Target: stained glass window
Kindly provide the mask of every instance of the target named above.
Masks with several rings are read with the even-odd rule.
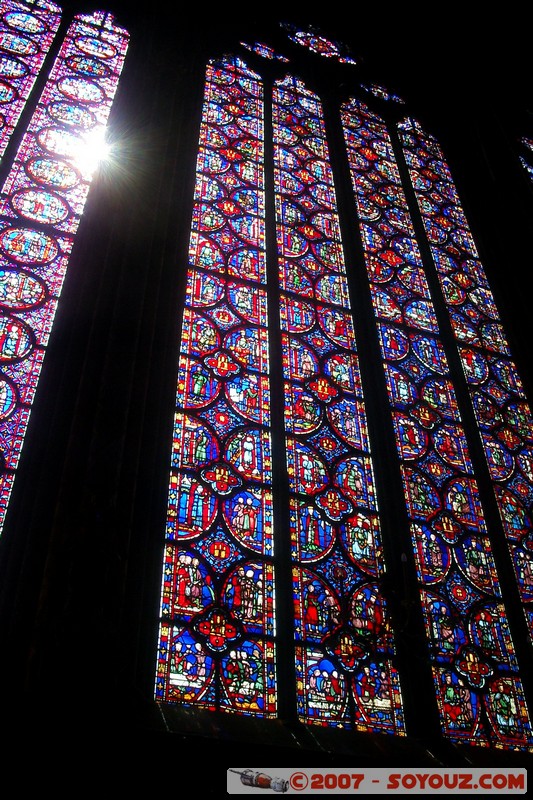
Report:
[[[276,713],[275,616],[275,541],[273,516],[265,241],[263,85],[257,77],[238,61],[210,65],[207,80],[191,237],[187,298],[183,320],[161,612],[162,616],[156,696],[161,699],[268,716]],[[278,229],[280,305],[285,392],[286,466],[290,488],[290,509],[283,529],[292,550],[298,710],[304,721],[402,733],[403,725],[399,680],[391,659],[394,653],[392,632],[379,582],[383,572],[378,511],[331,172],[320,105],[313,95],[290,82],[276,86],[273,103],[276,203]],[[192,601],[191,564],[195,563],[199,596]],[[197,496],[201,498],[202,515],[194,518]],[[193,445],[199,435],[204,443],[200,452]]]
[[[91,182],[93,165],[86,160],[95,136],[103,135],[129,43],[127,33],[113,24],[113,18],[102,11],[91,16],[79,15],[70,25],[0,194],[0,445],[2,453],[0,480],[0,528],[3,523],[49,336],[74,240]],[[26,9],[10,12],[6,18],[40,31],[41,16],[30,16]],[[43,22],[45,44],[49,36],[48,26]],[[48,8],[37,3],[36,8]]]
[[[533,500],[533,418],[518,375],[491,291],[447,164],[438,143],[410,118],[401,125],[400,132],[411,177],[442,289],[444,294],[482,441],[531,636],[533,632],[533,585],[530,577],[533,565],[532,540],[533,529],[530,513]]]
[[[526,155],[519,155],[520,162],[528,174],[530,179],[533,180],[533,139],[529,137],[522,137],[520,142],[523,146],[524,151]]]
[[[162,619],[156,692],[157,698],[269,717],[277,712],[276,690],[271,432],[270,422],[269,347],[267,317],[265,239],[263,87],[257,76],[238,60],[211,64],[208,71],[199,150],[185,311],[181,343],[161,608]]]
[[[402,526],[409,542],[434,709],[443,736],[454,743],[531,751],[533,738],[524,687],[487,515],[457,381],[468,383],[526,611],[528,606],[531,419],[498,316],[447,168],[436,143],[408,119],[397,128],[372,110],[389,106],[396,122],[405,101],[379,84],[357,82],[356,97],[336,106],[312,81],[297,75],[286,55],[264,42],[244,47],[245,58],[227,56],[208,65],[200,132],[179,356],[163,571],[155,696],[160,703],[274,718],[287,709],[303,724],[405,736],[409,728],[402,687],[410,665],[397,655],[399,637],[385,584],[393,546],[383,531],[392,511],[381,501],[368,408],[375,395],[389,409],[382,436],[389,438],[405,516],[390,527]],[[331,68],[351,70],[358,65],[341,45],[318,32],[284,25],[288,40]],[[443,288],[439,293],[413,217],[412,198],[416,193]],[[449,340],[442,335],[440,318],[445,303],[463,356],[464,376],[450,365]],[[383,383],[377,385],[360,355],[367,346],[379,350]],[[357,239],[365,280],[356,279],[343,233]],[[369,326],[357,327],[354,298],[366,293],[371,301]],[[356,330],[372,330],[373,341],[361,339]],[[401,157],[401,136],[412,185]]]
[[[255,53],[264,58],[272,59],[278,61],[288,62],[289,59],[276,52],[272,47],[262,43],[255,43],[252,45],[241,41],[241,45],[245,48]]]
[[[369,280],[380,341],[420,589],[420,593],[442,726],[447,736],[458,741],[526,747],[531,744],[531,731],[521,682],[477,484],[450,371],[390,137],[384,122],[358,101],[343,105],[342,116]],[[506,705],[507,714],[500,713],[500,705]]]
[[[392,101],[403,104],[405,101],[397,94],[392,92],[380,85],[375,83],[369,84],[361,84],[362,89],[378,98],[388,101]]]
[[[1,0],[0,5],[0,159],[4,153],[37,77],[60,24],[61,10],[57,5],[41,0],[27,0],[27,2],[15,2],[11,0]]]
[[[327,59],[332,59],[341,63],[353,64],[357,63],[356,59],[350,54],[342,42],[336,41],[324,35],[318,30],[308,29],[304,30],[289,23],[284,23],[282,26],[285,30],[289,39],[295,43]]]
[[[281,293],[280,304],[285,390],[285,421],[293,565],[298,713],[303,720],[398,733],[403,731],[402,708],[398,675],[392,663],[394,648],[389,614],[380,584],[384,570],[378,508],[363,394],[351,312],[332,172],[320,100],[301,83],[289,78],[275,86],[273,109],[276,212]]]

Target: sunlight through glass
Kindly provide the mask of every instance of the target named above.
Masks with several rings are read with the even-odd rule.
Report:
[[[87,133],[75,148],[72,155],[74,164],[86,178],[93,175],[100,165],[108,161],[111,154],[111,146],[106,140],[106,128],[98,128]]]

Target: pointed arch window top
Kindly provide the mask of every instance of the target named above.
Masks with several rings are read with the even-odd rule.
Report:
[[[236,75],[243,76],[251,80],[256,81],[260,80],[260,76],[248,67],[248,66],[239,56],[234,56],[226,55],[219,59],[214,59],[208,63],[212,67],[219,68],[219,72],[213,76],[214,83],[222,83],[230,81],[232,71]]]
[[[81,22],[97,26],[112,32],[115,34],[122,35],[127,34],[127,31],[117,26],[114,17],[111,13],[104,11],[96,11],[92,14],[80,14],[76,16],[76,19]]]
[[[415,118],[411,117],[407,117],[398,124],[398,128],[407,132],[411,131],[415,131],[419,133],[424,133],[423,129],[419,122]],[[428,135],[426,132],[426,136]]]
[[[304,83],[298,78],[292,75],[288,75],[277,85],[282,89],[298,93],[298,95],[303,95],[307,97],[316,99],[316,95],[306,87]]]

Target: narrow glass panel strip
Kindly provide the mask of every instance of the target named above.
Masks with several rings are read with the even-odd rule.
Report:
[[[520,142],[523,147],[525,155],[519,155],[519,161],[526,171],[528,175],[530,180],[533,181],[533,167],[532,163],[533,157],[533,139],[529,137],[522,137]]]
[[[438,143],[412,120],[407,120],[399,128],[412,181],[456,340],[480,434],[531,638],[533,634],[533,526],[531,516],[533,504],[533,417],[511,354],[498,311],[448,167]]]
[[[0,160],[3,155],[18,121],[58,29],[61,18],[61,8],[54,4],[43,0],[30,0],[18,2],[11,0],[0,0]]]
[[[263,89],[258,77],[237,59],[208,64],[198,156],[185,307],[182,326],[163,572],[159,650],[156,681],[156,700],[266,717],[276,714],[272,483],[269,370],[264,221]]]
[[[533,745],[531,726],[496,569],[465,434],[423,266],[391,142],[384,122],[363,104],[353,100],[342,107],[342,118],[367,268],[385,372],[428,641],[428,646],[443,734],[455,742],[526,750]]]
[[[3,523],[46,347],[74,240],[96,165],[88,156],[94,155],[94,141],[102,139],[122,69],[128,44],[128,32],[113,26],[113,16],[97,11],[93,16],[77,16],[70,26],[0,195],[0,529]],[[91,69],[80,67],[80,59],[90,61]]]
[[[275,85],[273,107],[275,185],[285,399],[285,418],[290,500],[294,595],[298,715],[303,722],[404,735],[404,726],[399,677],[393,662],[395,652],[390,618],[381,587],[384,570],[379,517],[366,418],[340,232],[336,199],[320,100],[298,81],[289,78]]]

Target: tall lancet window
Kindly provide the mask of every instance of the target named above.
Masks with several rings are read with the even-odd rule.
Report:
[[[478,479],[482,451],[471,444],[481,434],[526,612],[530,571],[528,525],[531,421],[499,322],[442,156],[411,122],[395,128],[404,100],[375,83],[358,81],[357,61],[341,46],[316,33],[286,27],[286,51],[265,42],[239,45],[246,53],[209,61],[204,89],[177,369],[177,387],[163,563],[155,697],[164,709],[178,705],[246,717],[283,718],[309,732],[309,725],[399,736],[408,736],[414,706],[424,701],[443,739],[462,744],[518,750],[533,749],[523,667],[519,662],[501,571],[485,508],[487,481]],[[414,598],[424,652],[410,651],[398,599]],[[465,367],[462,373],[449,330],[440,330],[448,307]],[[444,222],[456,248],[440,251],[443,239],[432,235]],[[433,272],[421,219],[425,220],[443,290]],[[409,670],[415,661],[425,675],[424,686],[413,686]],[[470,384],[476,418],[464,414]],[[328,76],[338,73],[339,94],[328,90]],[[374,111],[395,104],[390,120]],[[399,573],[411,585],[390,587]]]
[[[294,634],[284,618],[278,638],[296,642],[294,703],[303,722],[403,734],[404,728],[399,678],[393,663],[393,634],[380,583],[384,570],[377,500],[332,174],[320,100],[291,78],[276,85],[267,103],[262,82],[238,59],[209,66],[200,141],[185,312],[183,322],[163,579],[159,657],[156,694],[160,700],[264,716],[277,714],[276,656],[273,635],[279,628],[275,600],[288,592],[277,575],[288,566],[280,563],[276,552],[292,553],[292,599]],[[275,212],[278,249],[276,270],[267,282],[264,187],[264,107],[272,108]],[[276,480],[288,483],[288,503],[272,495],[270,372],[285,391],[274,402],[287,431]],[[274,335],[281,343],[279,360],[268,365]],[[267,292],[279,315],[267,315]]]
[[[473,466],[445,351],[389,133],[383,121],[358,101],[343,105],[342,116],[368,274],[383,359],[402,478],[438,702],[445,733],[457,741],[527,745],[531,738],[521,681]]]
[[[95,168],[95,147],[100,147],[128,45],[128,34],[113,24],[113,17],[103,12],[75,17],[67,32],[0,194],[0,528],[3,523],[36,389],[68,262]],[[35,16],[35,26],[30,26],[28,12],[16,11],[18,23],[37,28],[41,17]],[[43,23],[45,42],[48,42],[48,29]]]
[[[531,639],[533,635],[533,525],[531,518],[533,499],[533,418],[503,330],[498,311],[448,167],[438,143],[413,120],[408,120],[399,127],[406,158],[438,276],[447,305],[491,477],[502,522],[510,553]]]
[[[55,4],[41,0],[30,0],[18,2],[11,0],[1,0],[0,5],[0,159],[3,155],[18,121],[58,29],[61,18],[61,9]]]
[[[211,64],[208,69],[200,141],[180,357],[169,498],[162,597],[157,696],[162,700],[269,717],[277,713],[275,646],[274,546],[270,417],[269,340],[267,321],[264,175],[264,102],[262,81],[239,60]]]
[[[378,508],[365,409],[328,144],[320,100],[299,81],[289,78],[275,85],[273,108],[276,214],[279,263],[280,301],[285,397],[284,407],[293,567],[298,709],[301,720],[398,733],[404,731],[398,674],[392,664],[394,647],[389,615],[380,584],[384,569]]]

